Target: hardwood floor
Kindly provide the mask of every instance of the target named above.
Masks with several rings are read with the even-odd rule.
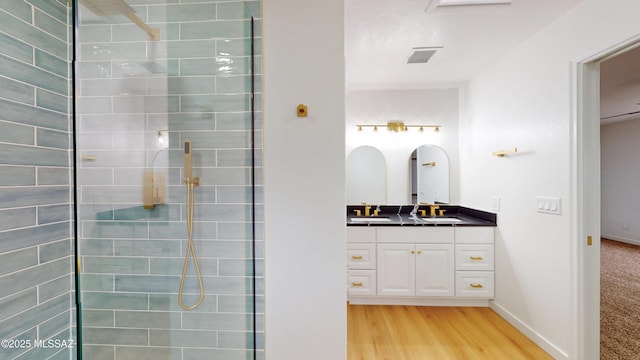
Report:
[[[477,359],[507,360],[522,359],[553,359],[549,355],[489,308],[455,307],[382,306],[378,305],[348,305],[348,360],[403,360],[452,359],[456,360]]]

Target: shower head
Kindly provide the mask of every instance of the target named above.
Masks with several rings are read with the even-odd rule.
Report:
[[[135,10],[128,5],[124,0],[80,0],[82,4],[97,16],[106,17],[104,16],[120,15],[124,15],[149,35],[149,39],[155,41],[159,40],[159,29],[155,28],[152,28],[145,23],[135,14]]]
[[[122,0],[80,0],[84,5],[97,16],[107,16],[123,14],[130,14],[135,13],[135,10]]]
[[[192,141],[188,140],[184,142],[184,170],[183,168],[185,178],[187,182],[191,181],[192,175]]]

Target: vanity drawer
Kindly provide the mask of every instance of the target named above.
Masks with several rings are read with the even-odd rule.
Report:
[[[456,289],[455,296],[458,297],[483,298],[494,298],[494,273],[491,271],[456,271]]]
[[[455,250],[455,256],[456,270],[469,270],[492,271],[494,270],[494,246],[489,244],[477,245],[463,244],[461,245],[456,245]]]
[[[347,269],[376,269],[376,255],[375,251],[376,247],[374,243],[351,243],[347,245]]]
[[[455,227],[455,240],[456,244],[494,244],[494,227]]]
[[[377,242],[380,243],[436,243],[454,243],[454,232],[453,227],[420,227],[422,226],[414,227],[410,226],[406,227],[379,227],[377,234]]]
[[[376,295],[376,270],[348,270],[347,283],[348,295],[353,296],[365,296]]]
[[[347,227],[347,243],[373,242],[377,241],[376,240],[376,231],[375,227]]]

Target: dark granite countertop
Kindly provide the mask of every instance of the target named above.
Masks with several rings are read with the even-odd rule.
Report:
[[[346,222],[347,226],[497,226],[497,216],[493,213],[477,210],[457,205],[451,205],[439,204],[439,210],[445,210],[444,216],[429,217],[429,205],[419,205],[414,212],[415,205],[371,205],[371,215],[376,209],[380,211],[377,216],[373,216],[365,217],[364,205],[347,205]],[[426,210],[426,217],[420,216],[420,210]],[[363,216],[357,216],[356,210],[360,210]]]

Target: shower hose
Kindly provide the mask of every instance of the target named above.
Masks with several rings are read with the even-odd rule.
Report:
[[[186,202],[187,220],[188,241],[183,270],[180,282],[178,298],[180,307],[185,310],[192,310],[200,305],[204,298],[204,291],[203,282],[193,242],[193,230],[194,196],[194,189],[195,185],[191,178],[186,178],[187,188],[187,198]],[[183,295],[184,285],[187,274],[188,266],[190,257],[192,257],[199,286],[199,298],[193,305],[185,305],[183,301]]]

